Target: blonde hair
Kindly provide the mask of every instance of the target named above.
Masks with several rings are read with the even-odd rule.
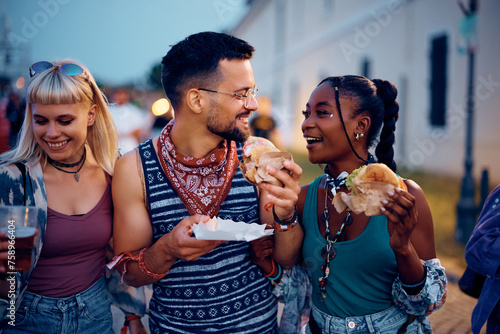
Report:
[[[59,66],[55,66],[34,76],[27,86],[26,105],[25,116],[17,145],[12,150],[0,155],[0,160],[6,163],[14,163],[36,157],[39,162],[42,158],[46,158],[46,154],[36,141],[33,131],[33,121],[32,104],[66,104],[85,103],[96,106],[95,122],[88,130],[87,143],[99,165],[109,174],[113,174],[114,165],[118,157],[118,137],[115,124],[109,111],[106,97],[101,91],[87,68],[72,59],[53,63],[60,65],[67,63],[73,63],[80,66],[85,70],[82,74],[71,76],[62,73]]]

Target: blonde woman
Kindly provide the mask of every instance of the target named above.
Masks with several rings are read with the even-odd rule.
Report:
[[[112,235],[112,203],[110,181],[118,154],[116,130],[108,109],[106,100],[89,71],[83,65],[71,60],[59,62],[39,61],[30,67],[31,80],[27,87],[27,109],[18,144],[14,149],[0,156],[0,205],[34,205],[38,207],[40,229],[33,255],[31,270],[17,273],[16,316],[8,318],[3,322],[15,320],[15,326],[8,325],[3,329],[5,333],[112,333],[112,317],[104,280],[106,247]],[[5,316],[9,304],[7,299],[0,307]],[[6,252],[0,252],[0,258],[6,256]],[[7,268],[0,268],[5,273]]]

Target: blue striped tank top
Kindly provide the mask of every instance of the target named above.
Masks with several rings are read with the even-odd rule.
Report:
[[[151,333],[269,333],[275,333],[277,329],[277,303],[272,293],[270,283],[249,259],[249,242],[230,241],[220,245],[195,261],[177,260],[164,278],[156,282],[153,287],[154,293],[150,303],[150,327]],[[163,171],[151,139],[138,146],[143,167],[149,213],[152,224],[154,242],[173,229],[176,224],[189,215],[187,210]],[[232,182],[231,188],[218,213],[219,218],[255,223],[259,220],[257,189],[248,183],[243,177],[242,173],[238,170]],[[238,156],[241,160],[242,145],[238,144]]]

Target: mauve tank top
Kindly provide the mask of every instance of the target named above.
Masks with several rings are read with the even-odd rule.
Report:
[[[97,205],[89,212],[80,216],[65,215],[48,208],[47,227],[43,246],[40,256],[29,283],[28,290],[34,293],[55,298],[71,296],[85,290],[94,284],[105,272],[105,262],[106,246],[112,235],[112,224],[113,212],[111,192],[111,185],[109,184]]]

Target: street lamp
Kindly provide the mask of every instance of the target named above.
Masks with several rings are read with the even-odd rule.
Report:
[[[468,87],[467,102],[466,125],[465,158],[464,164],[465,170],[461,187],[461,196],[457,206],[457,225],[455,233],[455,240],[462,244],[466,244],[474,228],[477,217],[478,207],[475,200],[475,186],[474,179],[472,175],[473,159],[473,123],[474,101],[474,69],[475,47],[473,39],[475,34],[475,30],[477,18],[476,14],[477,10],[478,0],[471,0],[468,9],[461,3],[459,4],[465,16],[461,23],[461,32],[464,36],[467,44],[468,66]]]

